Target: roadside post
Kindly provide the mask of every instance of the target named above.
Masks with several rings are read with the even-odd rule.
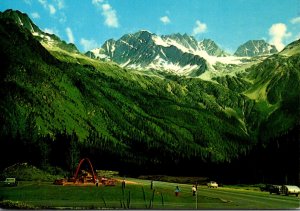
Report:
[[[196,189],[196,211],[197,209],[197,200],[198,194],[197,193],[198,191]]]

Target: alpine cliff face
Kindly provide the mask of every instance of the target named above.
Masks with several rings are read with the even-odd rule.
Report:
[[[231,54],[227,53],[218,46],[217,45],[213,40],[209,39],[205,39],[199,43],[203,50],[207,52],[208,54],[212,56],[225,57],[230,55]]]
[[[185,35],[175,34],[177,35],[163,36],[161,37],[147,31],[140,31],[133,34],[127,34],[116,41],[111,39],[111,40],[106,41],[100,49],[95,49],[86,53],[89,57],[107,60],[111,60],[123,67],[134,69],[153,69],[174,72],[191,76],[197,76],[204,72],[208,67],[205,59],[199,55],[195,54],[195,51],[200,50],[200,44],[192,37]],[[219,51],[214,48],[212,51],[220,52]]]
[[[250,57],[264,55],[270,55],[278,52],[278,51],[274,45],[271,45],[266,42],[263,40],[250,40],[240,46],[238,48],[234,54],[234,55],[242,57]]]

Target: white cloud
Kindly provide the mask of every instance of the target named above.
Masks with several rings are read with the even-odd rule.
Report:
[[[59,33],[57,29],[51,28],[45,28],[43,31],[46,33],[50,34],[54,34],[58,36],[59,36]]]
[[[196,25],[193,29],[193,33],[191,34],[195,35],[203,33],[207,31],[207,26],[206,24],[201,22],[202,21],[197,20],[196,23]]]
[[[73,43],[74,45],[75,40],[71,29],[72,28],[68,27],[67,26],[66,31],[68,37],[68,41],[69,43]]]
[[[292,21],[289,21],[293,24],[295,24],[300,23],[300,16],[298,17],[296,17],[290,20]]]
[[[93,40],[89,40],[82,38],[81,37],[80,43],[83,47],[84,51],[86,51],[97,48],[99,45],[96,41],[92,39]]]
[[[102,9],[105,11],[111,10],[112,9],[110,5],[106,3],[107,4],[103,4],[102,7]]]
[[[55,0],[55,4],[56,3],[58,9],[60,10],[64,8],[65,6],[64,0]]]
[[[118,20],[116,13],[117,12],[113,9],[112,8],[108,3],[102,5],[102,14],[105,18],[105,24],[110,27],[117,28],[118,28],[119,25]]]
[[[164,16],[160,18],[160,21],[165,25],[171,22],[168,16]]]
[[[50,14],[55,14],[56,12],[56,11],[55,7],[51,4],[48,5]]]
[[[32,18],[35,19],[39,19],[40,17],[39,13],[35,12],[31,13]]]
[[[46,9],[48,10],[51,15],[55,14],[56,12],[56,7],[55,9],[54,5],[50,4],[48,4],[47,0],[38,0],[41,5]]]
[[[269,29],[269,34],[271,38],[270,41],[271,44],[275,45],[278,50],[281,51],[284,47],[285,45],[283,43],[284,39],[285,39],[291,36],[293,34],[289,32],[287,32],[287,28],[285,24],[281,23],[275,23],[277,24],[273,24]]]
[[[103,0],[92,0],[92,4],[97,5],[101,4],[102,2],[103,4]]]
[[[38,0],[41,5],[45,8],[47,8],[47,1],[45,0]]]
[[[101,12],[105,19],[104,24],[108,26],[109,27],[118,28],[119,26],[118,17],[117,19],[117,14],[116,10],[114,10],[108,2],[104,3],[103,4],[104,0],[92,0],[92,4],[96,6]]]
[[[43,31],[46,33],[51,34],[55,34],[53,29],[45,28]]]
[[[60,23],[65,23],[67,20],[67,18],[65,14],[63,13],[61,13],[59,20]]]

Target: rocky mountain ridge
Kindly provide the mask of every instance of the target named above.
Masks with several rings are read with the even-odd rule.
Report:
[[[220,48],[213,40],[205,39],[201,41],[197,41],[194,37],[186,34],[180,34],[164,35],[160,36],[145,30],[144,30],[131,34],[126,34],[117,40],[112,39],[108,40],[99,48],[86,52],[86,56],[104,61],[113,61],[123,67],[131,69],[165,71],[181,75],[192,77],[196,77],[200,76],[207,71],[212,71],[216,70],[215,66],[219,64],[224,66],[237,65],[242,66],[255,58],[251,59],[249,58],[256,56],[266,56],[277,52],[275,47],[268,44],[264,41],[248,41],[253,44],[249,47],[249,44],[240,46],[235,54],[231,55]],[[247,47],[247,53],[240,53]]]
[[[26,29],[30,31],[35,38],[41,42],[41,44],[46,45],[49,47],[54,47],[73,53],[79,53],[79,51],[75,45],[71,43],[67,43],[54,34],[50,34],[43,31],[38,28],[32,21],[28,16],[28,15],[17,10],[12,10],[10,9],[3,12],[0,12],[0,18],[6,18],[6,19],[16,23]]]
[[[268,55],[277,51],[275,47],[268,44],[264,41],[248,41],[253,44],[249,47],[250,44],[240,46],[234,56],[231,55],[220,48],[213,40],[205,39],[201,41],[197,41],[194,37],[186,34],[180,34],[164,35],[160,36],[145,30],[140,31],[132,34],[126,34],[117,40],[109,39],[100,48],[94,49],[85,53],[88,57],[105,61],[112,61],[125,68],[129,69],[133,69],[141,71],[147,70],[164,74],[164,72],[178,75],[182,75],[190,77],[200,77],[204,79],[212,77],[219,74],[225,70],[238,69],[244,69],[255,63],[257,63],[264,59],[258,57]],[[74,44],[67,43],[55,35],[46,33],[39,29],[30,19],[27,15],[18,11],[8,10],[0,14],[1,17],[6,17],[27,29],[47,48],[57,48],[72,53],[80,54],[78,50]],[[247,53],[244,52],[247,47]],[[257,56],[252,58],[249,56]]]
[[[239,46],[235,53],[234,54],[235,56],[246,57],[250,57],[264,55],[270,55],[276,53],[278,53],[278,51],[274,45],[271,45],[266,42],[267,41],[261,40],[250,40],[245,43]]]

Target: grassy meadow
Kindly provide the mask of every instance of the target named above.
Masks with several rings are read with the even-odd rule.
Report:
[[[54,185],[50,182],[20,182],[17,187],[0,187],[0,196],[2,201],[0,204],[2,208],[14,208],[31,209],[35,208],[44,209],[136,209],[284,209],[299,208],[299,198],[294,196],[271,195],[266,192],[261,192],[257,189],[249,187],[239,187],[231,186],[214,189],[210,189],[205,186],[199,186],[197,197],[193,196],[191,190],[192,185],[154,181],[153,191],[150,187],[150,180],[130,179],[127,180],[125,189],[123,191],[120,182],[114,186],[62,186]],[[176,197],[174,191],[177,184],[182,192]]]
[[[69,207],[73,208],[77,207],[86,208],[117,208],[144,209],[148,208],[161,209],[178,208],[189,209],[195,207],[195,197],[192,197],[191,191],[187,191],[187,187],[181,188],[181,192],[178,197],[175,196],[174,191],[176,186],[171,183],[155,182],[153,190],[150,189],[150,181],[144,181],[140,182],[132,181],[127,183],[125,188],[123,191],[120,182],[115,186],[77,186],[56,186],[49,182],[20,182],[19,187],[2,187],[0,193],[1,197],[5,200],[20,201],[32,206],[43,208],[65,208]],[[222,202],[220,199],[207,197],[198,196],[198,200],[209,202]]]

